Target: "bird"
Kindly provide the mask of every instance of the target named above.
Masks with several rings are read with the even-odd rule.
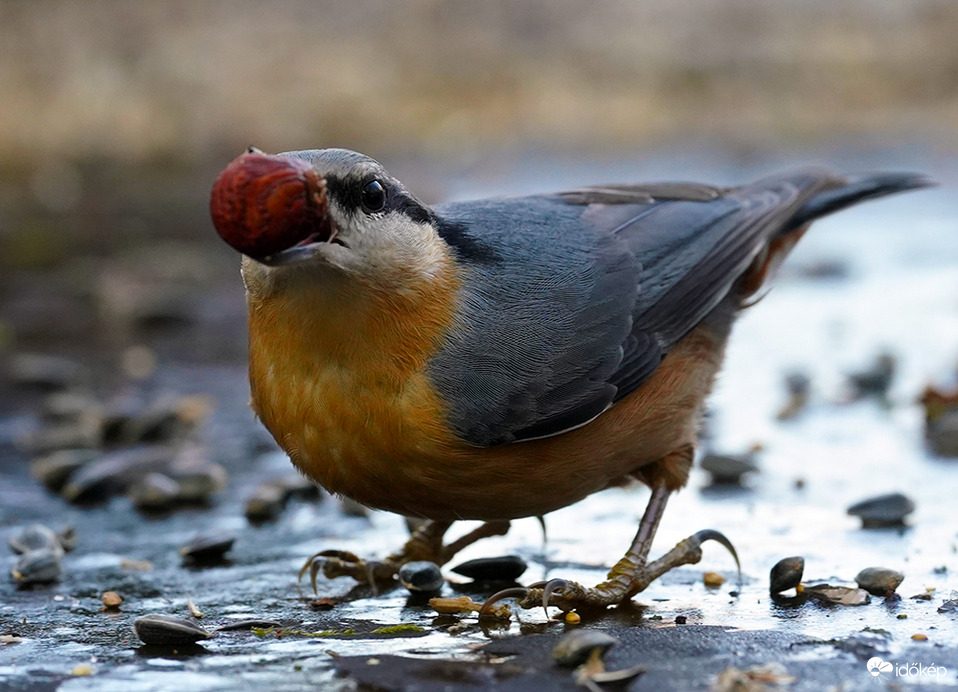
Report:
[[[551,193],[426,205],[373,158],[345,149],[317,149],[268,154],[252,147],[228,164],[213,184],[209,206],[215,230],[241,255],[249,328],[249,378],[253,411],[300,472],[329,490],[373,508],[426,519],[400,550],[379,561],[336,550],[321,551],[309,561],[314,587],[317,574],[388,580],[406,561],[428,559],[442,565],[460,549],[486,536],[504,534],[512,519],[543,516],[609,487],[639,481],[652,490],[634,540],[603,582],[591,587],[558,578],[494,596],[516,595],[521,607],[552,606],[564,611],[613,606],[627,601],[670,569],[700,561],[702,543],[716,540],[738,558],[728,537],[713,529],[698,531],[652,562],[649,550],[670,496],[687,484],[705,401],[716,378],[735,317],[764,294],[776,269],[814,220],[868,199],[932,185],[923,174],[882,172],[848,176],[813,167],[788,170],[739,187],[682,182],[593,185]],[[457,520],[481,520],[481,526],[444,546],[445,531]]]

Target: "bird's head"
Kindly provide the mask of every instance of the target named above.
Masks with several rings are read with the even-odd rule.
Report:
[[[430,279],[449,262],[448,248],[439,235],[434,214],[376,161],[361,154],[341,149],[309,150],[270,155],[251,148],[228,165],[215,181],[211,195],[211,214],[218,233],[230,246],[244,254],[244,277],[261,289],[301,279],[357,283],[399,291]]]

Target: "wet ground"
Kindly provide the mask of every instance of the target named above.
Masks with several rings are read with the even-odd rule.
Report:
[[[288,471],[288,462],[268,442],[246,407],[241,290],[232,256],[205,236],[201,195],[188,196],[177,213],[187,224],[154,247],[158,217],[136,211],[137,185],[132,181],[119,254],[93,244],[69,261],[6,272],[2,324],[16,335],[15,348],[65,354],[88,369],[98,397],[154,400],[165,394],[206,394],[217,404],[199,434],[207,456],[229,469],[229,482],[206,505],[147,516],[120,495],[90,506],[73,506],[31,479],[21,439],[37,426],[43,394],[4,385],[0,412],[0,527],[5,539],[30,522],[77,529],[77,548],[65,556],[59,582],[19,590],[10,578],[0,580],[0,688],[178,690],[344,688],[401,690],[478,689],[575,689],[572,673],[552,665],[549,651],[569,625],[547,619],[541,610],[522,612],[508,625],[481,629],[473,617],[441,616],[400,587],[377,595],[344,579],[318,583],[334,607],[320,610],[308,586],[297,584],[296,573],[308,554],[331,546],[380,557],[396,547],[406,535],[402,519],[391,515],[347,516],[336,498],[291,499],[275,521],[252,525],[244,516],[245,502],[259,483]],[[697,468],[687,489],[672,500],[652,552],[662,551],[699,528],[718,528],[734,541],[742,560],[743,584],[737,585],[733,561],[719,546],[707,545],[702,563],[672,572],[636,598],[634,604],[578,625],[608,632],[621,640],[606,658],[610,670],[645,663],[650,670],[630,684],[632,690],[735,688],[718,682],[722,670],[780,663],[783,688],[796,690],[951,689],[958,686],[958,625],[955,612],[938,612],[958,586],[958,460],[935,457],[925,448],[918,397],[926,384],[956,385],[958,362],[958,207],[951,187],[869,204],[821,222],[804,238],[770,295],[743,316],[732,338],[728,362],[712,400],[708,444],[714,451],[738,453],[759,444],[758,467],[740,486],[714,487]],[[509,535],[475,544],[461,558],[517,554],[530,562],[523,583],[558,576],[594,583],[627,546],[649,493],[643,489],[607,491],[547,517],[548,540],[535,520],[516,521]],[[541,159],[472,170],[462,184],[432,185],[438,196],[456,197],[621,179],[694,177],[742,181],[776,166],[771,160],[746,161],[731,169],[691,156],[640,158],[637,164]],[[850,585],[861,568],[884,565],[906,574],[895,598],[874,597],[862,606],[827,605],[805,598],[769,596],[768,571],[780,557],[805,556],[805,582]],[[158,649],[141,644],[130,625],[137,616],[161,612],[189,618],[188,596],[204,614],[197,622],[209,628],[242,619],[275,620],[280,631],[224,631],[194,647]],[[916,503],[905,528],[866,530],[844,510],[859,499],[899,490]],[[846,374],[869,366],[883,350],[895,354],[897,368],[886,399],[852,400]],[[204,567],[186,565],[176,550],[195,535],[212,529],[232,530],[238,538],[222,563]],[[922,168],[953,187],[957,170],[940,156],[860,155],[844,168]],[[798,369],[812,381],[808,406],[790,421],[775,420],[786,399],[783,377]],[[443,595],[483,598],[490,593],[449,572]],[[130,363],[129,344],[146,345],[158,360],[154,371],[143,373]],[[103,611],[99,595],[111,589],[125,598],[119,612]],[[865,663],[877,656],[894,665],[876,683]],[[429,173],[410,161],[399,176],[429,182]],[[717,588],[703,585],[703,572],[720,571],[727,580]],[[158,268],[151,258],[177,252],[176,268]],[[164,301],[116,300],[115,296],[166,296]],[[416,626],[399,632],[375,632],[399,624]],[[64,219],[48,213],[53,228]]]

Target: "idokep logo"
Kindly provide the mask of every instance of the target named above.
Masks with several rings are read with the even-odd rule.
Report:
[[[947,668],[943,666],[914,663],[893,664],[878,657],[873,657],[867,661],[866,666],[869,673],[876,681],[887,681],[889,676],[914,679],[921,678],[929,679],[934,678],[936,682],[941,682],[948,674]]]

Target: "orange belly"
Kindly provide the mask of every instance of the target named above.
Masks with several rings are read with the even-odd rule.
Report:
[[[250,311],[250,371],[254,410],[300,471],[330,490],[374,508],[435,519],[505,519],[541,515],[573,503],[659,461],[683,445],[694,443],[702,404],[718,368],[722,349],[707,327],[699,327],[675,345],[656,372],[637,391],[585,426],[551,438],[478,449],[461,441],[444,425],[444,406],[421,369],[399,379],[372,362],[366,367],[314,359],[304,344],[290,344],[287,331],[281,344],[276,341],[276,315],[259,322]],[[687,479],[687,468],[663,470],[671,487],[681,487]]]

